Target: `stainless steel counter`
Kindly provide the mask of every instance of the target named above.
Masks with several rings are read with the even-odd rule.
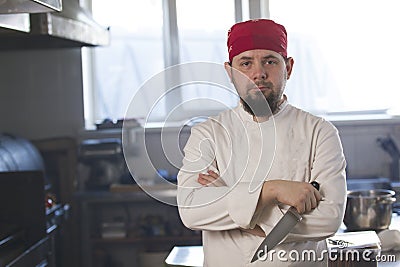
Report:
[[[378,265],[380,267],[399,267],[400,265],[400,246],[398,249],[399,251],[383,251],[382,254],[383,255],[387,257],[392,257],[394,256],[396,261],[394,262],[388,262],[390,261],[384,262],[379,262]],[[398,230],[400,231],[400,216],[396,214],[393,214],[391,224],[389,228],[389,229]],[[400,243],[400,240],[398,240],[399,241]]]
[[[201,267],[203,264],[203,253],[202,246],[175,246],[170,253],[165,261],[168,266],[186,266]],[[373,263],[367,266],[392,267],[400,267],[400,246],[398,251],[385,251],[381,252],[381,259],[387,261],[383,262]],[[400,216],[396,214],[393,214],[392,221],[389,229],[400,230]],[[343,264],[329,265],[332,266],[366,266],[365,263],[341,263]],[[343,226],[338,232],[344,232]]]

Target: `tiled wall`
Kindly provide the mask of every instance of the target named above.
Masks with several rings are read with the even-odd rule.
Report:
[[[400,121],[396,120],[390,120],[392,121],[380,122],[375,121],[348,123],[334,123],[338,129],[340,134],[347,162],[347,173],[349,178],[387,177],[391,176],[390,168],[391,158],[388,153],[383,150],[377,142],[377,138],[384,138],[390,136],[400,149]]]
[[[387,121],[368,121],[348,122],[344,123],[340,122],[334,122],[335,126],[338,128],[347,162],[347,176],[349,179],[354,178],[366,178],[391,177],[390,167],[391,161],[391,157],[380,146],[377,141],[377,138],[384,138],[390,135],[400,148],[400,121],[393,120]],[[135,145],[136,152],[132,160],[136,161],[138,166],[145,166],[146,159],[145,154],[150,155],[153,167],[151,168],[139,169],[136,174],[143,177],[154,177],[155,174],[154,169],[158,167],[168,169],[171,173],[175,169],[166,161],[168,161],[163,154],[163,149],[169,149],[161,146],[161,136],[159,131],[153,129],[152,131],[148,131],[145,138],[147,145],[145,149]],[[172,146],[178,144],[178,134],[172,130],[163,134],[163,141]],[[183,156],[181,153],[173,153],[168,156],[172,161],[174,166],[179,165]],[[189,137],[189,128],[179,133],[181,137],[180,143]],[[144,143],[143,135],[138,134],[136,140],[137,144]]]

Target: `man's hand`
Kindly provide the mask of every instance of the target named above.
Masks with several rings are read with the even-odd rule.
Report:
[[[218,178],[220,178],[218,174],[215,172],[211,170],[208,170],[206,174],[199,173],[197,181],[202,185],[205,186],[217,186],[215,187],[222,186],[226,186],[225,182],[221,179]]]
[[[313,209],[316,208],[319,202],[322,198],[318,190],[313,187],[310,183],[304,182],[291,181],[283,180],[271,180],[264,182],[257,209],[269,204],[278,203],[288,204],[287,205],[295,207],[300,214],[309,212]]]
[[[221,179],[217,173],[211,170],[207,170],[207,174],[204,174],[200,173],[197,180],[201,185],[206,186],[226,186],[225,182]],[[241,228],[239,229],[243,231],[257,236],[264,237],[266,236],[264,232],[260,227],[261,226],[256,225],[254,229],[247,229]]]

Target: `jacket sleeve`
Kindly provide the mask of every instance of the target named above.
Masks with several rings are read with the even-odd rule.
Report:
[[[178,207],[181,219],[185,226],[192,229],[205,230],[226,230],[240,228],[253,228],[255,224],[253,217],[261,190],[261,188],[253,192],[249,193],[249,183],[239,181],[235,185],[215,187],[213,186],[202,186],[197,182],[198,174],[211,169],[218,172],[215,154],[215,141],[213,137],[212,127],[209,124],[203,123],[197,125],[192,128],[192,132],[184,149],[185,156],[183,160],[183,165],[178,174],[178,190],[177,197]]]
[[[339,228],[342,222],[344,214],[346,202],[346,176],[345,171],[346,163],[338,132],[334,126],[328,122],[324,121],[322,126],[317,132],[313,139],[313,148],[312,159],[310,165],[311,169],[310,182],[316,180],[320,185],[320,191],[323,197],[316,209],[309,213],[302,215],[303,219],[292,231],[287,237],[285,242],[308,240],[312,239],[321,240],[334,234]]]

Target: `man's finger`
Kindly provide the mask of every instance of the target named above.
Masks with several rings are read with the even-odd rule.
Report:
[[[206,186],[210,183],[208,180],[201,178],[203,177],[198,177],[197,181],[201,184],[201,185]]]
[[[217,179],[219,178],[219,175],[213,171],[212,170],[208,170],[208,172],[207,173],[214,178]]]
[[[318,201],[315,197],[314,195],[311,199],[311,208],[313,209],[317,207],[318,203]]]
[[[210,182],[212,182],[216,179],[215,178],[207,174],[199,174],[199,178],[200,177]]]
[[[203,185],[212,186],[210,185],[217,186],[226,186],[225,182],[217,175],[217,177],[212,176],[207,174],[202,174],[200,173],[198,177],[198,182],[202,184]]]
[[[312,201],[310,197],[309,200],[308,198],[305,204],[305,212],[308,212],[312,210]]]
[[[205,174],[199,174],[199,179],[203,180],[202,181],[202,184],[205,185],[210,185],[212,184],[218,186],[218,180],[215,178],[209,175]]]

